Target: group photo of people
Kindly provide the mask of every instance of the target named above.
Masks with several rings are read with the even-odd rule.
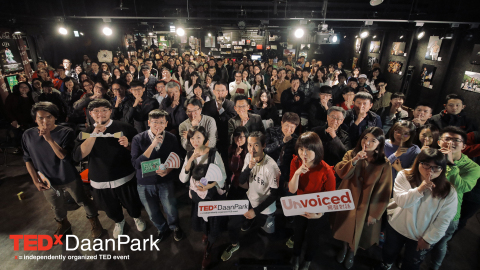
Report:
[[[358,251],[381,247],[381,260],[371,264],[372,269],[421,269],[440,269],[448,252],[448,243],[480,209],[479,166],[475,160],[480,154],[477,128],[471,116],[466,114],[464,96],[450,93],[443,98],[444,109],[434,115],[435,104],[421,102],[412,107],[405,106],[405,92],[388,92],[388,83],[379,64],[364,72],[359,66],[350,72],[345,69],[343,60],[327,63],[304,56],[253,60],[248,57],[227,58],[157,49],[140,50],[127,56],[114,54],[112,62],[98,62],[95,56],[85,55],[79,64],[67,58],[60,63],[38,62],[30,80],[25,74],[16,75],[18,83],[4,101],[2,122],[7,129],[14,155],[21,155],[34,187],[46,197],[43,203],[51,207],[52,213],[42,213],[52,217],[50,235],[76,234],[72,226],[88,227],[92,239],[108,236],[115,239],[134,230],[142,232],[151,227],[157,228],[154,238],[163,241],[187,241],[193,231],[201,233],[202,237],[189,240],[204,244],[202,260],[197,262],[197,269],[210,269],[214,260],[216,269],[222,269],[222,262],[235,259],[237,250],[247,249],[245,232],[255,230],[267,237],[281,238],[290,251],[288,261],[292,269],[315,269],[312,263],[320,249],[332,249],[331,261],[349,270],[355,266]],[[284,217],[281,197],[349,189],[355,209]],[[202,201],[248,200],[248,211],[242,215],[200,217],[198,208]],[[325,226],[339,246],[319,246],[319,238]],[[85,214],[88,221],[69,218],[69,202],[78,205]],[[179,215],[179,191],[187,193],[189,215]],[[159,159],[161,165],[152,173],[146,173],[143,164]],[[112,221],[115,226],[103,226],[102,215]],[[188,219],[189,229],[182,228],[180,219]],[[288,235],[278,233],[279,228],[290,228]],[[125,231],[126,220],[135,226]]]

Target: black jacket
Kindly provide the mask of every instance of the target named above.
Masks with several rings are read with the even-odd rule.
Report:
[[[145,92],[142,98],[142,103],[140,103],[135,107],[133,107],[136,99],[132,99],[127,102],[128,103],[127,108],[127,112],[125,116],[125,122],[129,123],[132,122],[134,123],[134,126],[138,133],[140,133],[148,129],[148,116],[149,112],[155,109],[158,109],[159,107],[158,101],[154,98],[148,97]]]
[[[310,129],[316,127],[325,125],[327,120],[327,114],[328,110],[325,109],[321,104],[319,99],[312,99],[308,107],[308,124]],[[330,108],[332,106],[330,102],[329,101],[328,105]]]
[[[131,124],[133,127],[133,119],[129,119],[127,120],[126,116],[129,111],[129,108],[134,104],[129,101],[134,100],[134,98],[131,94],[127,94],[123,100],[121,102],[118,107],[115,107],[116,103],[116,99],[117,97],[112,98],[111,101],[113,107],[111,117],[111,119]],[[132,122],[127,122],[130,121]]]
[[[216,70],[216,75],[220,76],[220,82],[225,84],[229,83],[228,82],[229,77],[227,68],[224,66],[220,67],[219,68],[218,65],[215,66]]]
[[[376,127],[383,128],[382,123],[380,117],[375,113],[371,111],[367,111],[367,116],[358,125],[354,124],[358,117],[357,113],[356,113],[355,109],[351,109],[347,111],[346,116],[341,128],[346,131],[349,135],[350,140],[353,146],[355,146],[360,136],[367,128],[372,127]]]
[[[157,93],[156,89],[155,88],[157,81],[157,79],[152,75],[150,75],[148,79],[147,85],[146,83],[145,85],[145,89],[148,96],[149,97],[151,97]],[[145,79],[145,78],[146,77],[142,76],[138,79],[143,83]]]
[[[168,123],[166,130],[171,132],[171,130],[176,130],[176,133],[178,133],[178,128],[181,123],[187,119],[188,119],[184,105],[186,98],[181,96],[179,101],[179,105],[178,105],[174,108],[171,107],[172,101],[168,95],[167,97],[163,99],[162,103],[160,105],[159,109],[164,110],[169,114],[169,118]]]
[[[304,109],[304,105],[305,95],[302,91],[298,91],[294,94],[291,89],[291,88],[284,90],[281,95],[282,114],[285,114],[287,112],[292,112],[296,113],[300,117],[302,112]],[[301,98],[297,101],[294,99],[297,94]]]
[[[461,112],[457,115],[448,114],[445,109],[443,111],[438,114],[434,115],[431,119],[431,120],[440,130],[448,126],[454,126],[458,127],[462,129],[467,133],[475,131],[477,131],[477,129],[475,125],[472,120],[467,117],[464,111]]]
[[[221,148],[224,147],[228,148],[229,143],[228,136],[228,121],[232,118],[237,115],[236,111],[234,109],[234,102],[226,99],[223,103],[221,107],[225,110],[221,115],[217,109],[217,104],[215,99],[212,99],[204,104],[202,111],[202,114],[213,117],[215,120],[217,125],[218,137],[217,148]]]
[[[328,123],[325,125],[313,128],[312,131],[318,134],[323,144],[324,150],[324,160],[327,164],[331,166],[335,166],[338,162],[342,161],[343,157],[348,150],[352,149],[352,147],[348,133],[340,128],[337,129],[336,133],[336,137],[332,139],[329,133],[325,132],[328,127]]]
[[[259,131],[265,134],[265,129],[262,120],[260,116],[256,114],[248,113],[249,119],[245,126],[250,133],[255,131]],[[228,121],[228,136],[230,140],[230,144],[231,143],[233,138],[232,138],[235,128],[242,125],[242,122],[240,116],[236,115]]]
[[[268,108],[268,107],[264,109],[265,108],[260,108],[255,105],[253,107],[253,113],[257,114],[261,116],[262,120],[266,120],[271,119],[273,120],[275,126],[281,125],[280,124],[280,119],[278,111],[274,104],[272,107]]]
[[[293,158],[293,154],[295,154],[295,145],[299,135],[292,134],[292,139],[286,143],[283,142],[284,135],[282,131],[280,126],[278,127],[274,127],[267,129],[266,134],[266,147],[264,150],[264,152],[277,162],[281,172],[280,181],[282,183],[288,182],[290,175],[290,163]],[[279,159],[283,148],[283,155],[281,163]]]

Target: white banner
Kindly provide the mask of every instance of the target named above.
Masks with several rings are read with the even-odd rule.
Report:
[[[198,208],[198,216],[200,217],[219,216],[242,215],[248,211],[249,205],[249,200],[231,200],[229,201],[204,201],[199,203]]]
[[[285,197],[280,198],[283,210],[285,216],[293,216],[305,214],[306,212],[311,213],[320,213],[342,211],[353,210],[355,207],[350,190],[346,189],[315,193]]]

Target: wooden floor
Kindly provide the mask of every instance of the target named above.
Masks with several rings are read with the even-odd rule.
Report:
[[[19,251],[14,251],[13,240],[9,239],[10,235],[46,234],[51,235],[56,227],[52,210],[42,194],[36,190],[22,163],[21,156],[8,155],[9,165],[21,165],[5,167],[0,165],[0,269],[16,270],[37,269],[67,269],[71,270],[110,269],[118,270],[129,269],[200,269],[203,252],[201,241],[202,234],[190,230],[190,206],[186,188],[178,183],[177,194],[181,226],[186,234],[186,238],[179,242],[173,241],[173,235],[170,235],[159,244],[161,251],[131,251],[128,247],[118,251],[66,251],[66,247],[62,245],[54,246],[50,251],[23,251],[23,243],[21,242]],[[240,248],[227,263],[220,260],[221,254],[228,244],[228,237],[225,232],[218,241],[213,251],[212,269],[237,269],[240,259],[249,261],[260,260],[268,260],[287,265],[293,253],[285,244],[292,231],[291,227],[282,216],[277,215],[277,231],[273,237],[265,236],[256,228],[241,234]],[[480,232],[479,213],[471,219],[464,230],[456,234],[449,246],[450,252],[441,269],[448,270],[452,269],[459,270],[480,269]],[[322,233],[319,240],[321,249],[309,269],[345,269],[335,261],[335,255],[340,245],[332,236],[326,221],[319,229]],[[16,260],[14,256],[37,255],[57,255],[72,256],[107,254],[112,256],[129,255],[129,259],[121,260],[72,260]],[[90,227],[83,209],[70,205],[71,209],[67,215],[72,225],[73,234],[80,239],[89,239]],[[147,229],[143,232],[138,232],[131,217],[125,212],[126,219],[125,232],[132,238],[144,239],[156,234],[156,229],[149,220],[146,212],[142,209],[142,216],[147,222]],[[370,269],[380,259],[381,248],[373,247],[366,251],[359,251],[353,269]],[[114,222],[107,218],[104,212],[100,212],[100,220],[105,230],[102,239],[112,238]],[[26,199],[19,201],[16,194],[23,191]],[[422,269],[427,269],[424,262]]]

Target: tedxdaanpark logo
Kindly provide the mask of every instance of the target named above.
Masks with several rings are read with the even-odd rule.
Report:
[[[119,235],[118,239],[80,239],[74,235],[54,235],[53,237],[49,235],[10,235],[14,245],[14,251],[46,251],[51,250],[54,245],[63,245],[66,251],[72,251],[79,250],[84,252],[87,251],[118,251],[128,247],[131,251],[160,251],[159,245],[159,239],[154,239],[152,235],[146,239],[141,239],[131,238],[127,235]],[[55,260],[62,259],[72,259],[77,260],[79,256],[49,255],[43,256],[30,255],[20,256],[16,255],[15,259],[32,259],[36,260],[43,259],[51,259]],[[129,259],[129,255],[123,256],[113,256],[106,254],[98,254],[94,256],[80,256],[83,259]],[[23,249],[21,247],[23,243]]]

